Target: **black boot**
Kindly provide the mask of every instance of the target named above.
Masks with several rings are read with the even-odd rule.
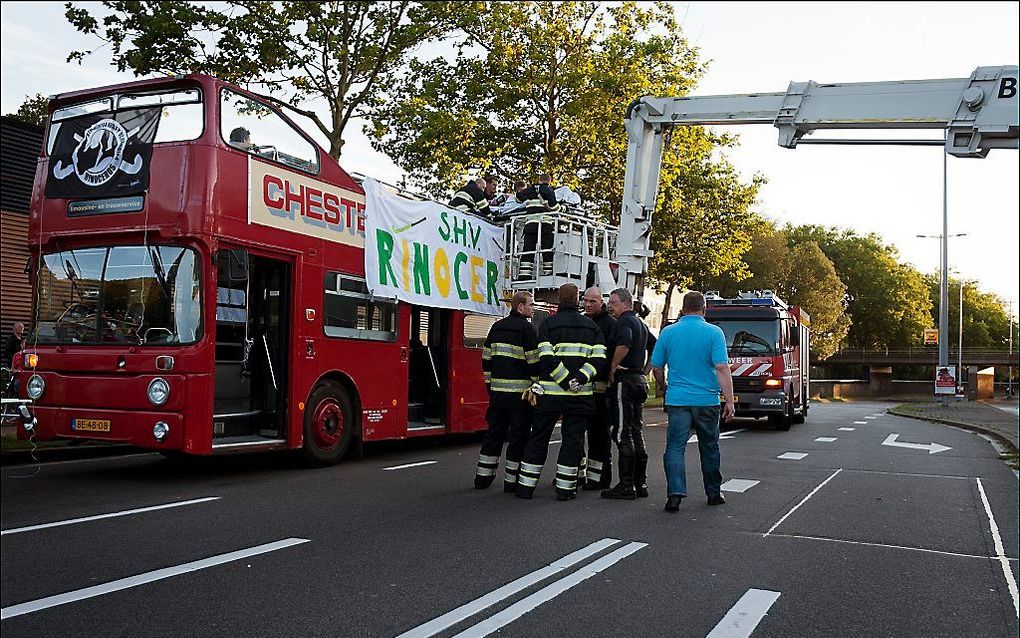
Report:
[[[476,475],[474,479],[474,485],[475,489],[487,489],[493,482],[496,476],[482,476]]]
[[[622,481],[613,488],[601,492],[601,497],[606,499],[629,500],[633,500],[637,498],[636,492],[633,486],[626,486]]]
[[[678,512],[680,508],[681,502],[684,496],[678,495],[669,495],[666,503],[664,507],[664,511],[672,513]]]
[[[647,498],[649,494],[646,483],[646,475],[648,459],[647,454],[642,457],[638,457],[635,461],[634,478],[634,484],[637,497],[642,498]]]

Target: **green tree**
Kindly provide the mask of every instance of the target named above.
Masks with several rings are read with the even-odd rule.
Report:
[[[45,126],[48,115],[48,97],[38,93],[33,96],[26,96],[16,112],[7,115],[23,122],[39,126]]]
[[[445,194],[472,170],[489,168],[509,178],[531,179],[541,172],[550,172],[557,182],[579,190],[607,218],[619,212],[627,138],[622,123],[629,103],[645,94],[686,95],[703,70],[675,19],[672,7],[662,2],[643,6],[629,1],[612,7],[593,2],[491,3],[474,24],[465,26],[467,36],[453,56],[411,61],[409,74],[388,94],[387,107],[374,122],[373,144],[408,172],[409,183],[436,195]]]
[[[66,17],[80,32],[97,37],[112,52],[112,62],[120,71],[131,70],[137,75],[207,73],[251,89],[268,92],[269,97],[292,112],[309,118],[329,142],[329,155],[339,159],[344,142],[343,133],[352,118],[369,115],[378,104],[381,93],[400,74],[409,55],[421,44],[448,34],[460,15],[470,15],[478,3],[386,1],[276,2],[231,1],[205,4],[179,1],[107,1],[98,6],[86,3],[66,4]],[[329,116],[321,117],[312,107],[320,100],[325,102]],[[67,59],[80,61],[93,51],[72,51]]]
[[[976,281],[965,280],[963,288],[963,349],[979,348],[1007,348],[1009,333],[1009,318],[1002,299],[994,294],[981,291]],[[960,292],[960,279],[949,277],[949,316],[948,337],[951,350],[955,350],[959,342]],[[933,324],[938,325],[938,313],[940,278],[937,272],[924,277],[931,301],[931,320]]]
[[[930,297],[922,274],[910,265],[900,263],[898,251],[892,246],[884,244],[879,236],[872,234],[861,236],[852,231],[818,226],[799,226],[786,229],[793,245],[814,241],[832,262],[839,277],[847,289],[847,310],[853,322],[847,336],[850,347],[903,347],[916,344],[924,328],[932,326]]]

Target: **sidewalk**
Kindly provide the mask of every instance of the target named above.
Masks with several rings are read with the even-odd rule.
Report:
[[[1016,454],[1018,448],[1018,419],[1015,402],[992,402],[974,401],[954,402],[944,407],[932,400],[920,403],[908,403],[899,405],[888,410],[892,414],[953,425],[990,435],[1006,445]]]

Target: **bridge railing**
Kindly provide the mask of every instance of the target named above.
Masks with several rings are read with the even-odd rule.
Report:
[[[934,363],[938,356],[938,349],[935,345],[926,347],[886,348],[844,348],[825,359],[818,359],[819,362],[837,363],[842,361],[851,362],[863,362]],[[1000,348],[963,348],[962,355],[964,365],[984,364],[1015,365],[1020,361],[1020,354]],[[949,349],[949,364],[955,364],[960,358],[960,351],[954,347]]]

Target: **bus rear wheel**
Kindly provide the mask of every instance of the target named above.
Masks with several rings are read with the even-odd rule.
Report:
[[[322,381],[315,386],[309,396],[304,413],[303,424],[304,441],[303,446],[304,457],[309,464],[316,466],[323,466],[336,463],[343,457],[351,443],[355,423],[350,399],[345,389],[336,381]]]

